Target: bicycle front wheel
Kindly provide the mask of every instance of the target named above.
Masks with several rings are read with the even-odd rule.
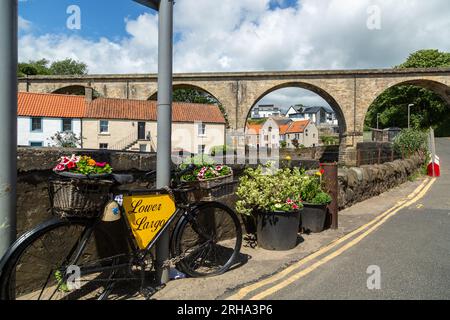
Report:
[[[100,230],[92,221],[81,219],[54,219],[43,224],[21,237],[13,250],[4,264],[0,281],[0,299],[5,300],[68,300],[101,299],[106,297],[108,289],[114,281],[115,270],[118,260],[111,256],[111,249],[112,241],[102,246],[108,239],[108,235]]]
[[[219,203],[212,202],[203,204],[196,208],[183,219],[174,234],[173,253],[176,257],[180,257],[181,260],[177,266],[182,272],[192,277],[206,277],[219,275],[224,273],[230,269],[237,261],[240,252],[242,241],[242,230],[240,222],[236,214],[228,207]]]

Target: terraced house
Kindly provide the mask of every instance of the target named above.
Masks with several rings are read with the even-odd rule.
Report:
[[[18,144],[28,146],[54,146],[49,140],[56,132],[71,131],[82,137],[80,147],[88,149],[101,149],[148,152],[156,151],[158,142],[157,135],[157,105],[155,101],[149,101],[99,98],[92,100],[86,99],[82,96],[45,94],[19,93],[19,139]],[[225,136],[226,122],[218,106],[212,105],[181,103],[173,103],[173,129],[172,142],[173,150],[194,153],[209,153],[212,147],[225,145]],[[73,126],[69,127],[69,118]],[[37,119],[43,119],[40,123]]]

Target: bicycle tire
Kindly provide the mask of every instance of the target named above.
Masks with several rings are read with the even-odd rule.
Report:
[[[172,244],[172,253],[174,257],[186,255],[177,265],[178,269],[187,275],[195,278],[217,276],[227,272],[237,260],[240,253],[242,242],[242,228],[238,217],[232,209],[225,205],[215,202],[207,202],[196,207],[185,216],[180,221],[174,232]],[[204,265],[198,262],[199,257],[194,257],[198,252],[186,254],[188,250],[186,242],[196,234],[202,243],[199,247],[208,246],[208,253],[204,256],[204,252],[199,254],[201,254]],[[214,257],[222,260],[217,267],[206,270],[208,264],[214,263],[211,258],[212,254],[211,248],[214,248]],[[224,254],[222,258],[217,256],[218,251]],[[209,229],[212,225],[212,220],[214,223],[214,227]],[[234,231],[234,239],[230,233]],[[225,223],[228,223],[228,227],[224,228]],[[218,212],[222,213],[224,216],[219,216]],[[217,225],[222,222],[224,222],[222,226]],[[218,234],[223,236],[220,240]],[[210,221],[205,223],[206,219]]]
[[[21,282],[25,276],[25,270],[17,270],[18,264],[20,269],[26,269],[26,264],[21,259],[28,253],[37,245],[39,240],[42,240],[41,247],[35,247],[43,249],[39,256],[29,254],[31,258],[40,262],[31,265],[30,272],[35,276],[42,270],[44,259],[44,253],[49,256],[53,253],[59,253],[58,250],[67,257],[71,250],[73,255],[76,251],[75,246],[79,246],[82,242],[85,247],[80,254],[90,255],[93,251],[89,253],[90,240],[97,235],[111,239],[108,234],[97,228],[91,219],[52,219],[38,226],[20,237],[5,256],[1,264],[0,289],[0,300],[17,300],[17,281],[19,275]],[[95,235],[83,240],[78,239],[77,242],[72,244],[72,249],[61,249],[63,239],[57,243],[59,248],[50,248],[46,246],[50,243],[44,241],[46,235],[49,236],[52,232],[57,231],[62,232],[72,227],[78,227],[80,230],[80,237],[90,231],[89,228],[95,228]],[[31,278],[34,280],[28,280],[28,290],[41,290],[39,297],[43,294],[45,287],[41,289],[33,287],[35,282],[36,278]],[[105,292],[113,281],[111,274],[116,271],[113,270],[105,276],[109,277],[109,281],[104,281]],[[20,298],[26,300],[32,300],[31,295],[40,293],[37,291],[31,291]],[[56,290],[50,298],[57,292],[61,293],[59,288],[63,286],[60,279],[56,279]],[[53,274],[51,269],[45,286],[51,278],[59,278],[56,275],[59,270]],[[72,292],[64,299],[73,300],[74,292]],[[99,296],[103,299],[107,298],[104,291]],[[118,262],[114,259],[111,263],[111,267]],[[69,236],[69,233],[63,233],[66,240]],[[93,281],[88,281],[86,285],[92,285]],[[54,287],[49,288],[51,292]],[[14,294],[12,291],[14,286]],[[58,257],[54,256],[55,260]]]

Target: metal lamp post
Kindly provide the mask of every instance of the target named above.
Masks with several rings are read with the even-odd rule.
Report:
[[[0,255],[0,259],[15,239],[16,237],[16,208],[17,154],[17,42],[18,19],[17,14],[17,0],[9,0],[7,1],[0,1],[0,151]]]
[[[170,186],[171,178],[171,151],[172,147],[171,142],[172,125],[173,65],[173,12],[174,0],[133,0],[136,2],[155,10],[159,11],[159,15],[158,74],[158,134],[157,157],[157,188],[162,188]],[[169,259],[169,234],[163,234],[156,247],[157,273],[158,280],[163,284],[169,282],[169,269],[162,267],[164,262]]]
[[[411,107],[412,107],[416,106],[413,104],[409,104],[408,107],[408,128],[409,130],[411,126],[410,125],[411,111]]]

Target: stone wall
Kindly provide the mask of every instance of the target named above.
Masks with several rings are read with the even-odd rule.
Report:
[[[18,148],[18,192],[17,207],[18,233],[19,235],[51,217],[49,212],[50,204],[47,188],[49,179],[52,174],[52,168],[61,156],[75,153],[79,154],[80,150],[67,150],[43,148],[22,148]],[[422,166],[423,161],[419,156],[406,160],[399,160],[381,165],[365,166],[358,168],[339,168],[339,207],[342,209],[382,193],[407,181],[408,177]],[[100,161],[105,161],[110,163],[114,169],[115,173],[126,173],[134,175],[136,182],[124,187],[137,188],[144,188],[148,183],[144,178],[145,173],[156,169],[156,155],[149,153],[137,153],[83,150],[83,154],[89,155]],[[300,166],[310,169],[318,168],[319,160],[295,160],[289,163],[293,166]],[[215,200],[225,203],[233,208],[237,197],[233,195]],[[241,175],[245,167],[241,165],[234,165],[233,169],[237,178]],[[280,165],[287,165],[283,160]]]
[[[407,182],[408,178],[422,167],[424,160],[421,156],[415,156],[410,159],[396,161],[379,165],[374,165],[349,168],[340,168],[338,172],[339,192],[339,209],[349,207],[357,203],[379,195],[403,183]]]

